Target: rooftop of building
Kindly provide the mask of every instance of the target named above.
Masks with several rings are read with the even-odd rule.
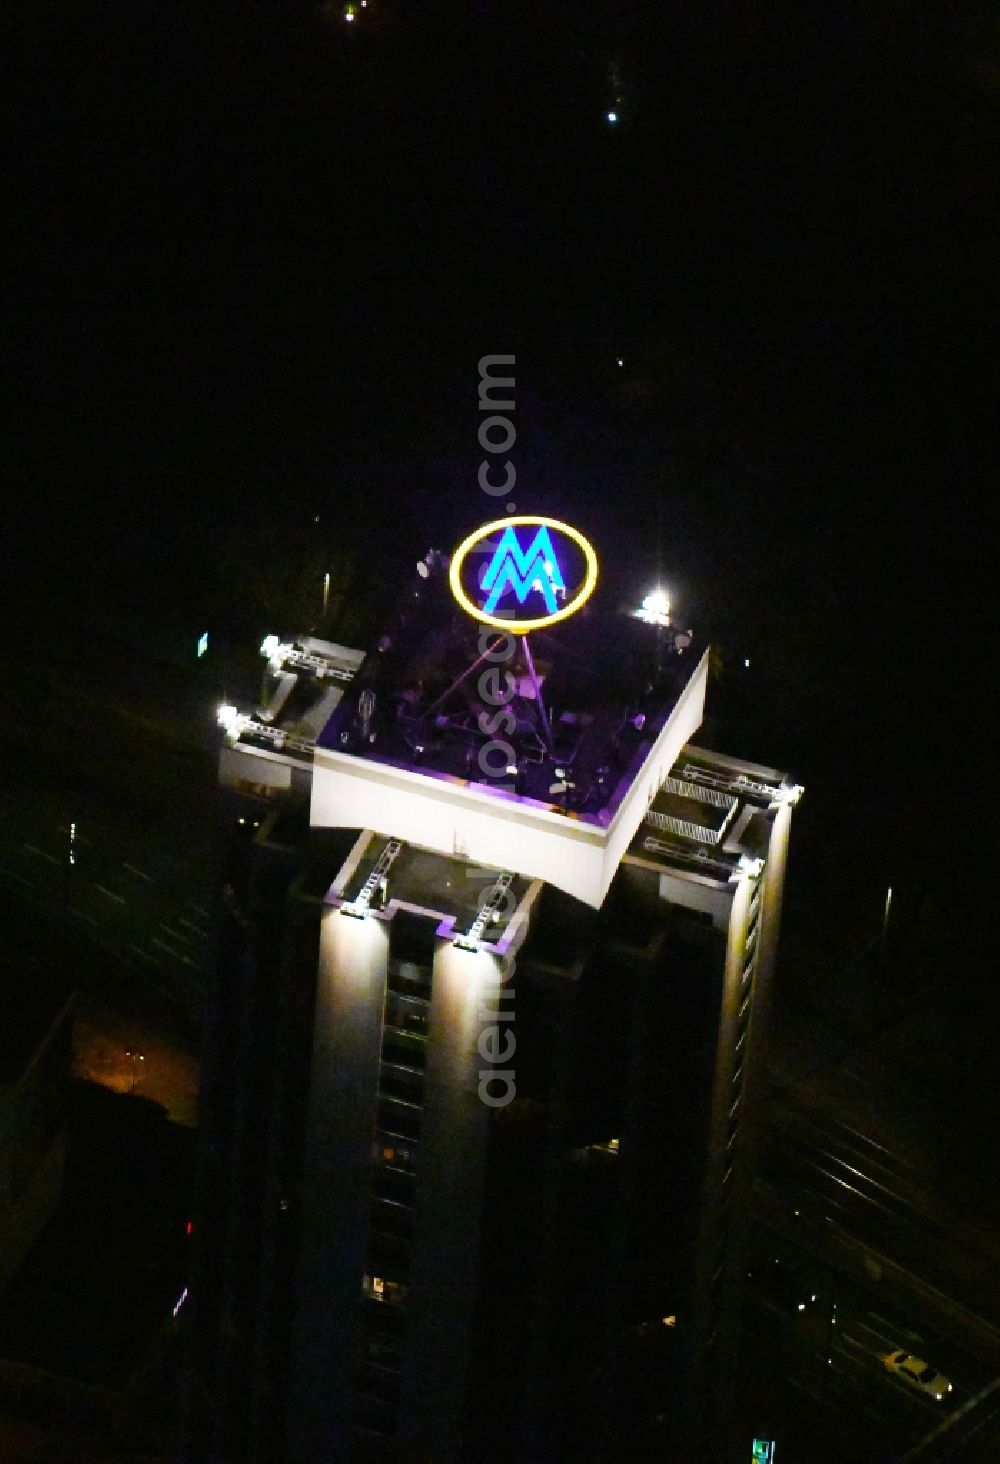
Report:
[[[784,772],[688,744],[683,748],[669,775],[655,796],[634,835],[626,857],[632,861],[726,883],[748,862],[765,857],[768,845],[768,814],[775,806],[796,802],[802,791]]]
[[[518,639],[508,659],[498,659],[506,641],[502,632],[482,629],[451,599],[443,560],[414,581],[395,624],[366,658],[318,738],[317,745],[375,764],[403,769],[454,784],[472,785],[605,827],[609,824],[646,754],[668,720],[705,649],[692,635],[589,604],[570,620],[531,633],[527,651]],[[490,739],[500,739],[514,751],[506,771],[495,742],[486,772],[479,756]],[[483,659],[482,648],[497,650],[494,659]],[[498,694],[509,698],[501,709]]]
[[[390,920],[400,910],[438,919],[437,933],[443,937],[459,938],[473,931],[478,942],[504,949],[512,932],[512,923],[532,885],[530,878],[480,866],[458,856],[451,857],[414,845],[373,835],[366,843],[363,835],[355,855],[337,873],[328,896],[349,913],[377,913]]]
[[[308,764],[312,793],[309,817],[312,827],[370,831],[373,861],[394,844],[390,901],[437,915],[457,934],[475,922],[475,906],[454,892],[467,889],[470,868],[541,880],[598,909],[623,855],[632,862],[725,884],[767,850],[769,812],[801,791],[778,770],[695,747],[707,676],[707,649],[691,631],[674,628],[664,596],[650,596],[638,612],[609,606],[596,595],[571,616],[517,637],[484,625],[455,602],[446,556],[431,550],[403,589],[396,619],[367,654],[313,638],[283,644],[273,635],[262,646],[272,679],[254,719],[236,715],[228,729],[229,743],[265,759]],[[352,905],[373,872],[363,867],[337,898]],[[302,892],[323,900],[330,888],[318,867]],[[365,908],[378,911],[385,894],[380,877],[364,895]],[[503,941],[503,930],[478,931],[476,939]]]
[[[260,647],[267,664],[261,701],[251,714],[227,705],[218,711],[230,745],[284,761],[311,763],[315,741],[335,710],[345,690],[365,658],[362,651],[310,636],[283,643],[277,635],[268,635]]]

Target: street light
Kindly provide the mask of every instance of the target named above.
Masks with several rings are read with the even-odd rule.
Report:
[[[71,893],[71,882],[72,876],[71,872],[76,863],[76,853],[77,827],[76,823],[71,821],[68,826],[68,838],[66,850],[66,860],[63,869],[63,901],[66,906],[70,905]]]
[[[886,892],[881,929],[877,938],[877,945],[874,976],[874,1011],[876,1025],[881,1018],[885,1004],[885,949],[893,891],[890,885]],[[876,941],[872,941],[870,945],[875,945]]]
[[[891,885],[887,888],[884,908],[882,925],[879,940],[878,958],[880,966],[884,957],[884,953],[893,893]]]
[[[131,1059],[132,1069],[132,1075],[130,1092],[134,1092],[138,1081],[138,1069],[137,1064],[145,1061],[144,1054],[126,1048],[124,1056]]]

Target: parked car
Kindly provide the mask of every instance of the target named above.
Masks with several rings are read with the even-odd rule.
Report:
[[[951,1382],[927,1363],[901,1349],[897,1349],[884,1357],[885,1368],[914,1388],[941,1401],[952,1389]]]

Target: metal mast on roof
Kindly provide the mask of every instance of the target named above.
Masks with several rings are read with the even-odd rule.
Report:
[[[551,753],[553,742],[551,730],[545,709],[541,688],[529,647],[527,633],[519,637],[533,687],[537,704],[547,750]]]
[[[419,721],[422,721],[437,711],[453,694],[464,681],[485,661],[492,658],[492,654],[501,642],[499,638],[489,645],[486,651],[472,662],[435,702],[422,713]]]

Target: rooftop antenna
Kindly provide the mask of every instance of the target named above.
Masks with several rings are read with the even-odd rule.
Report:
[[[657,500],[657,538],[656,543],[657,565],[657,584],[663,584],[662,533],[662,498],[658,493]],[[664,629],[662,625],[658,625],[656,634],[657,638],[657,671],[662,673],[664,653]]]
[[[657,528],[656,553],[657,583],[662,583],[663,577],[662,550],[662,499],[658,494],[657,499]]]
[[[498,646],[502,645],[503,637],[498,635],[491,643],[482,654],[477,657],[451,684],[443,694],[439,696],[435,702],[422,713],[418,719],[418,724],[423,722],[439,710],[450,698],[458,688],[484,661],[491,659]]]
[[[528,643],[528,635],[520,636],[521,645],[534,691],[537,706],[547,752],[552,752],[553,744],[551,729],[545,709],[542,695],[542,691]]]

